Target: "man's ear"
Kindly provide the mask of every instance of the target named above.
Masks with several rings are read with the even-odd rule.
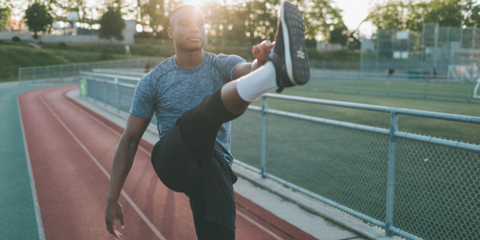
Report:
[[[169,26],[167,30],[168,36],[170,39],[173,39],[173,29],[170,27]]]

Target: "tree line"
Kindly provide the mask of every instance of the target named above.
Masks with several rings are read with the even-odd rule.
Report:
[[[380,29],[405,30],[422,31],[424,22],[437,23],[441,26],[460,27],[480,27],[480,4],[476,4],[476,0],[432,0],[428,1],[424,0],[417,1],[411,0],[391,0],[383,4],[376,5],[371,11],[366,20],[370,21]]]
[[[110,26],[100,28],[99,34],[104,37],[122,39],[121,32],[124,26],[122,18],[133,19],[138,23],[149,28],[152,37],[167,38],[166,30],[169,25],[169,12],[185,1],[181,0],[138,0],[134,1],[112,0],[106,0],[93,7],[87,6],[85,0],[29,0],[33,2],[25,12],[25,21],[32,32],[48,32],[53,21],[67,21],[66,12],[79,12],[79,22],[92,24],[97,23]],[[255,43],[265,39],[273,39],[276,29],[277,11],[281,0],[235,0],[231,1],[221,0],[209,0],[200,6],[206,18],[210,42],[217,43],[223,42],[241,44]],[[480,26],[480,4],[476,4],[476,0],[390,0],[385,3],[376,5],[364,21],[370,21],[380,29],[406,30],[421,31],[424,22],[438,23],[442,26],[463,27],[473,27]],[[344,44],[351,43],[358,44],[359,34],[348,30],[343,21],[340,9],[334,7],[331,0],[295,0],[294,3],[302,13],[305,20],[306,27],[305,38],[312,39],[319,36],[327,42]],[[7,26],[11,8],[15,7],[11,0],[6,0],[0,4],[0,26]],[[103,13],[102,17],[94,19],[92,11],[98,11]]]
[[[29,29],[35,32],[48,32],[53,21],[67,21],[65,12],[79,12],[79,21],[91,24],[102,22],[103,15],[99,20],[92,18],[91,10],[96,10],[113,17],[117,12],[124,18],[135,19],[138,23],[148,27],[154,36],[167,38],[166,30],[169,25],[169,12],[185,1],[181,0],[138,0],[134,3],[120,0],[106,0],[93,9],[89,8],[83,0],[35,0],[29,7],[25,13],[25,21],[30,28],[28,22],[42,22],[43,26],[39,26]],[[281,2],[280,0],[236,0],[232,1],[220,0],[210,0],[199,6],[204,13],[208,27],[209,39],[213,42],[235,42],[239,44],[244,44],[248,42],[257,42],[263,39],[273,39],[276,30],[277,10]],[[345,29],[341,15],[341,10],[334,7],[331,0],[297,0],[293,2],[300,10],[306,20],[306,31],[305,35],[307,39],[313,39],[317,36],[321,36],[329,42],[332,30],[341,26],[343,31]],[[33,10],[41,12],[46,21],[40,21],[37,14],[34,21],[30,21],[33,17],[27,14]],[[1,10],[11,8],[10,0],[6,0],[8,4],[0,5],[0,23],[2,23]],[[109,22],[104,19],[104,23]],[[347,34],[346,30],[342,34]]]

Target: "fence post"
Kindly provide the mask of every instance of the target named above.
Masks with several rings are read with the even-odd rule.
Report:
[[[471,78],[468,84],[468,93],[467,102],[470,102],[471,100],[471,88],[472,80]]]
[[[428,85],[428,81],[426,79],[425,81],[424,95],[424,99],[427,99],[427,91],[428,87],[427,89]]]
[[[73,64],[73,68],[74,74],[73,73],[74,76],[74,80],[77,76],[77,74],[76,70],[77,72],[76,65],[77,64]]]
[[[36,69],[37,68],[33,67],[33,83],[35,83],[36,77]]]
[[[357,94],[360,94],[361,92],[361,82],[359,77],[358,79]]]
[[[388,79],[387,82],[387,96],[390,96],[390,79]]]
[[[98,96],[97,92],[97,88],[98,82],[95,81],[92,81],[93,96],[94,102],[95,104],[97,101],[97,94]],[[93,78],[91,79],[93,80]]]
[[[105,108],[107,107],[108,97],[107,85],[108,86],[107,80],[104,80],[104,102]]]
[[[115,78],[114,80],[116,85],[117,99],[117,112],[119,115],[120,111],[121,104],[120,93],[120,88],[118,78]]]
[[[49,80],[49,66],[47,66],[47,83]]]
[[[262,95],[262,126],[261,145],[261,174],[262,178],[266,178],[266,153],[267,131],[266,127],[267,127],[266,117],[267,103],[267,99],[265,95]]]
[[[63,65],[60,65],[60,78],[63,82]]]
[[[18,71],[19,81],[19,85],[21,85],[21,69],[19,66]]]
[[[393,225],[394,203],[395,176],[396,154],[397,145],[396,140],[395,133],[398,128],[398,113],[392,110],[391,115],[390,129],[389,138],[389,154],[388,165],[387,186],[387,190],[386,213],[386,227],[385,231],[387,236],[392,236],[392,232],[390,229]]]

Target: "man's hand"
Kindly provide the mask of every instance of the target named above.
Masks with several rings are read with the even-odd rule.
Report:
[[[260,44],[253,46],[252,52],[254,57],[255,57],[255,60],[252,65],[252,70],[254,70],[263,65],[268,61],[268,57],[267,59],[268,54],[274,46],[276,42],[270,42],[269,40],[265,40],[260,43]]]
[[[107,204],[106,212],[105,216],[106,226],[108,231],[117,238],[121,238],[124,236],[117,230],[115,230],[115,221],[118,219],[120,222],[123,230],[124,226],[123,215],[123,211],[122,206],[117,202],[119,201],[109,201]]]

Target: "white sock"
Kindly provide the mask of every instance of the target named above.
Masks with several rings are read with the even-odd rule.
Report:
[[[276,87],[277,87],[276,79],[276,75],[275,68],[272,62],[269,61],[261,67],[254,71],[238,79],[237,86],[237,90],[240,96],[244,101],[249,102],[253,102],[264,93]]]

